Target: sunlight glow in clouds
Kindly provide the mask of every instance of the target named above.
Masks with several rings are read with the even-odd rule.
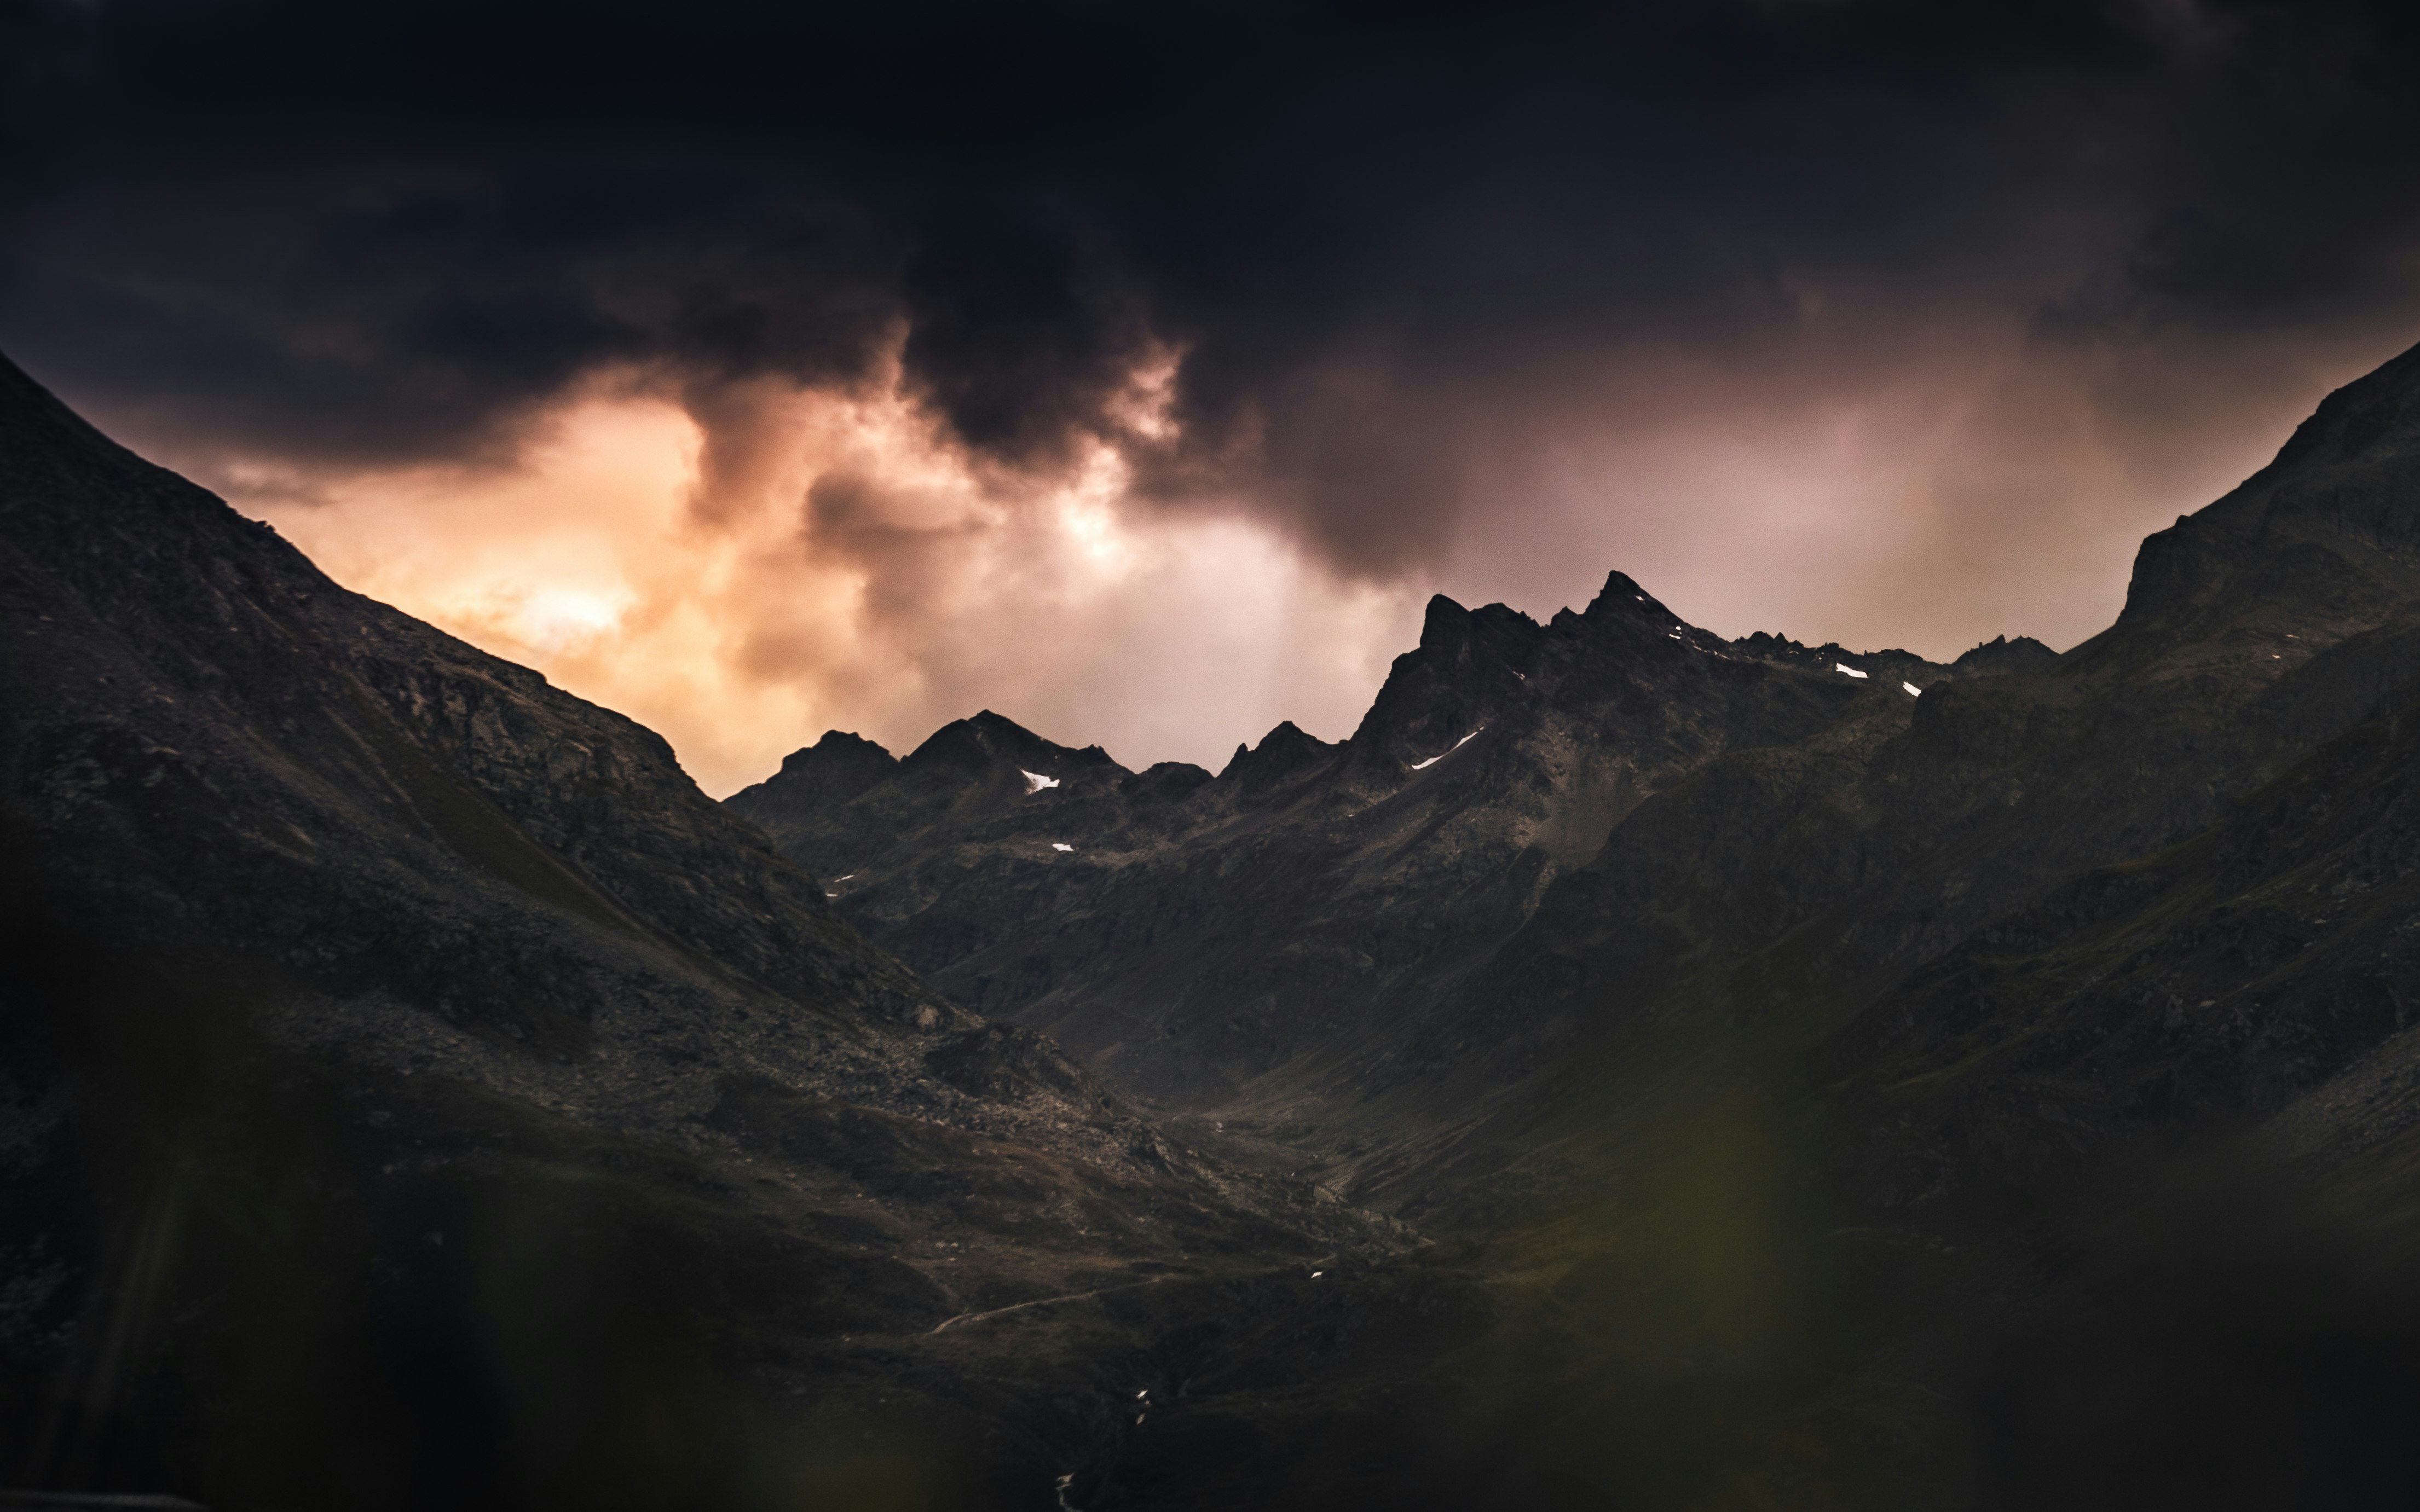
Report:
[[[659,730],[707,790],[719,795],[768,775],[784,755],[832,727],[854,729],[904,752],[940,724],[987,705],[1071,745],[1100,741],[1129,764],[1185,758],[1211,766],[1286,717],[1340,736],[1352,728],[1392,656],[1417,635],[1419,598],[1409,590],[1340,584],[1266,526],[1233,516],[1168,514],[1132,504],[1118,452],[1095,440],[1050,476],[1008,475],[972,461],[892,382],[850,394],[763,384],[716,397],[706,427],[648,375],[624,372],[592,378],[536,426],[511,467],[428,466],[304,480],[265,466],[222,468],[221,480],[338,579]],[[1171,361],[1140,375],[1127,424],[1163,433]]]

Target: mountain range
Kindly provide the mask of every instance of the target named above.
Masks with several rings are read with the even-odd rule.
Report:
[[[0,993],[0,1476],[67,1490],[178,1493],[222,1506],[1792,1506],[2399,1505],[2420,1372],[2420,825],[2406,795],[2420,721],[2420,352],[2333,393],[2259,474],[2144,544],[2117,623],[2070,651],[2000,639],[1948,662],[1692,627],[1625,575],[1549,621],[1436,598],[1355,733],[1331,744],[1284,723],[1212,772],[1063,746],[985,711],[899,755],[836,731],[718,806],[649,731],[331,581],[271,530],[105,440],[15,368],[0,368],[0,764],[8,933]]]

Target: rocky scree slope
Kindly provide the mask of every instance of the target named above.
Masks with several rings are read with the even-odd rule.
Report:
[[[1032,1031],[965,1013],[835,917],[815,882],[693,786],[653,733],[332,582],[266,527],[104,440],[14,368],[0,364],[0,779],[9,940],[0,1002],[0,1474],[70,1486],[173,1487],[238,1504],[791,1504],[830,1482],[939,1504],[1039,1502],[1108,1399],[1082,1359],[1053,1362],[1055,1398],[973,1384],[1002,1367],[916,1354],[908,1343],[955,1316],[1212,1268],[1393,1242],[1347,1213],[1233,1174],[1165,1139]]]

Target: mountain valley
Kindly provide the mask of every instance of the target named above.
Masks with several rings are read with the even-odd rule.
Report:
[[[0,1032],[0,1475],[72,1491],[177,1492],[219,1507],[1211,1507],[1609,1505],[1672,1508],[2391,1504],[2420,1378],[2420,843],[2410,790],[2420,729],[2420,352],[2334,393],[2252,480],[2144,544],[2118,622],[2074,649],[1998,639],[1948,662],[1692,627],[1626,576],[1547,621],[1438,597],[1353,734],[1330,744],[1283,723],[1213,772],[1060,745],[985,711],[899,755],[835,731],[721,805],[697,791],[659,736],[332,581],[267,528],[107,441],[13,367],[0,371],[0,698],[8,937]]]

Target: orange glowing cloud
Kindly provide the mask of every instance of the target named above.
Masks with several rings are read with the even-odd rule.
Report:
[[[1418,620],[1419,597],[1407,588],[1339,582],[1266,525],[1229,513],[1171,514],[1134,504],[1120,454],[1096,439],[1045,471],[1016,472],[974,459],[900,386],[895,369],[880,382],[845,393],[765,381],[721,391],[706,405],[635,372],[594,376],[535,424],[510,467],[426,466],[297,480],[265,465],[222,471],[259,489],[249,503],[347,585],[397,606],[664,733],[706,790],[720,795],[756,779],[828,727],[850,727],[902,750],[946,720],[988,705],[1071,743],[1103,742],[1130,764],[1182,757],[1216,765],[1233,747],[1289,717],[1340,734],[1349,729]],[[1123,420],[1140,432],[1164,426],[1171,358],[1143,368]]]

